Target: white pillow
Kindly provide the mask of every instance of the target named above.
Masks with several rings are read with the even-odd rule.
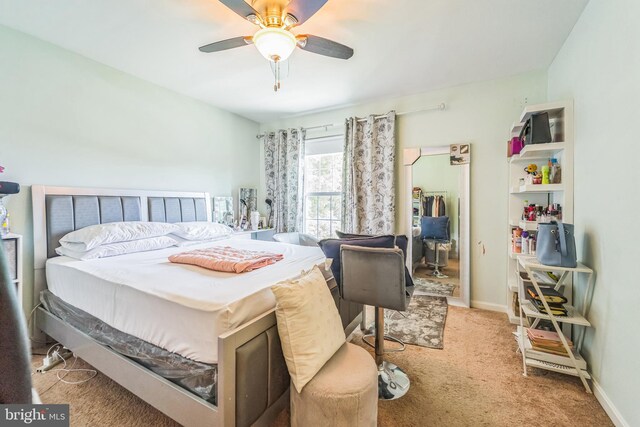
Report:
[[[99,224],[86,227],[67,234],[60,241],[61,246],[77,252],[82,252],[90,250],[104,244],[129,241],[167,235],[179,229],[175,224],[156,222],[113,222],[115,223]]]
[[[221,238],[230,236],[233,233],[233,229],[223,224],[208,222],[183,222],[174,224],[178,227],[177,231],[171,233],[186,240],[208,240]]]
[[[176,247],[186,247],[199,245],[204,244],[208,242],[213,242],[224,239],[228,236],[222,236],[215,238],[204,240],[188,240],[178,236],[172,233],[169,237],[170,237],[176,241]]]
[[[324,277],[319,268],[315,266],[311,271],[297,278],[279,283],[271,287],[277,301],[276,312],[278,330],[286,363],[293,383],[297,391],[301,392],[303,388],[317,373],[345,342],[345,334],[342,325],[341,319]]]
[[[57,254],[81,260],[89,260],[126,254],[147,251],[156,250],[176,246],[176,242],[172,237],[166,236],[153,237],[123,242],[109,243],[87,251],[76,251],[62,246],[55,249]]]

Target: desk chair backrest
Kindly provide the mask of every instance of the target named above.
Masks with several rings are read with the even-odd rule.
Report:
[[[405,279],[405,268],[403,252],[397,248],[375,248],[346,245],[342,245],[340,251],[341,261],[342,293],[345,300],[394,310],[403,311],[407,309],[408,302]]]

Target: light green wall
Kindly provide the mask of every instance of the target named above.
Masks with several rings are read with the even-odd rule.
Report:
[[[6,198],[14,231],[25,236],[25,307],[30,306],[32,296],[33,252],[30,186],[34,184],[69,186],[206,191],[214,195],[236,195],[238,186],[256,186],[259,181],[259,151],[255,135],[259,129],[256,123],[141,80],[68,51],[4,27],[0,27],[0,164],[7,169],[0,179],[19,182],[23,187],[21,194]]]
[[[586,358],[590,364],[590,370],[601,388],[629,426],[640,426],[640,407],[637,402],[640,395],[640,348],[638,332],[640,293],[637,265],[640,251],[635,234],[640,203],[638,192],[638,159],[640,155],[637,126],[640,95],[640,3],[636,0],[591,0],[562,49],[549,69],[548,78],[549,99],[575,99],[575,222],[579,258],[596,270],[597,274],[590,319],[594,326],[586,335]]]
[[[546,72],[541,71],[498,80],[464,85],[420,94],[371,102],[320,113],[306,115],[262,124],[261,131],[300,126],[309,127],[332,123],[343,124],[346,117],[385,113],[394,108],[397,112],[412,111],[446,102],[447,110],[443,112],[433,111],[400,116],[397,120],[397,133],[398,149],[396,163],[398,172],[396,194],[398,198],[397,231],[405,233],[405,208],[402,202],[405,187],[404,168],[401,160],[403,148],[414,147],[446,145],[463,142],[471,142],[471,303],[486,308],[503,309],[506,303],[506,248],[505,229],[507,222],[507,182],[506,143],[512,123],[517,120],[526,101],[531,104],[545,102],[547,86]],[[340,126],[329,129],[328,134],[344,132]],[[318,132],[309,132],[310,136],[318,135]]]
[[[450,156],[447,154],[423,156],[414,164],[412,175],[412,187],[420,187],[424,192],[433,191],[447,191],[446,214],[450,219],[450,227],[451,239],[453,244],[450,253],[450,257],[457,257],[459,237],[458,234],[458,199],[461,171],[459,167],[450,165]]]

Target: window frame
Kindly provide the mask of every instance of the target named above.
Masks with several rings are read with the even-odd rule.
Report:
[[[338,196],[339,200],[338,203],[342,204],[341,196],[342,198],[342,192],[311,192],[305,194],[305,212],[303,220],[303,229],[305,233],[309,234],[307,227],[308,220],[307,215],[306,207],[307,199],[313,197],[329,197],[329,213],[333,212],[333,198]],[[341,218],[335,219],[331,218],[321,218],[318,213],[319,209],[319,203],[316,211],[316,215],[315,219],[310,220],[316,223],[316,230],[319,230],[319,221],[328,221],[330,225],[330,234],[328,238],[332,237],[334,232],[339,228],[334,228],[334,223],[341,223]],[[317,234],[314,237],[320,238]]]
[[[344,155],[343,151],[332,151],[324,153],[310,154],[305,156],[305,175],[303,215],[302,227],[305,233],[312,234],[318,238],[329,238],[334,236],[335,231],[341,228],[341,222],[342,218],[333,218],[331,216],[335,209],[334,197],[338,199],[339,207],[341,210],[342,196],[342,191],[315,191],[307,192],[307,174],[312,171],[306,167],[307,157],[316,156],[324,156],[340,154],[342,156]],[[319,203],[317,203],[314,218],[307,218],[307,212],[309,200],[322,197],[329,197],[329,218],[324,218],[319,216]],[[325,236],[319,237],[317,233],[321,221],[325,221],[329,223],[329,236]],[[310,233],[307,225],[315,223],[315,227],[316,233]],[[340,188],[342,185],[342,175],[340,178]]]

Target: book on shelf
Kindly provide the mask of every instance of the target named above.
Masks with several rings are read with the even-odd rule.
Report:
[[[554,316],[561,317],[568,317],[568,311],[562,304],[548,303],[549,308]],[[533,305],[538,312],[542,314],[549,314],[546,309],[542,301],[534,299],[528,299]]]
[[[526,351],[526,356],[528,359],[532,359],[544,362],[551,363],[563,366],[573,367],[573,365],[567,354],[556,354],[535,349],[533,347],[530,339],[524,339],[524,346],[523,350]],[[574,348],[572,352],[579,368],[585,370],[587,369],[587,363]],[[514,332],[514,337],[520,346],[520,327],[518,331]],[[536,329],[532,331],[541,331]]]
[[[558,332],[526,328],[527,338],[528,336],[532,349],[548,353],[564,356],[568,356],[568,353],[563,345]],[[565,338],[570,348],[573,349],[573,342],[565,336]]]
[[[545,300],[550,304],[561,305],[568,302],[567,298],[564,297],[564,295],[552,288],[541,287],[541,292]],[[541,301],[541,299],[533,285],[526,286],[526,291],[530,299],[537,301]]]
[[[532,272],[538,284],[542,286],[553,286],[557,283],[559,279],[554,273],[550,271],[546,272],[536,270]],[[520,277],[526,282],[531,282],[531,279],[526,271],[520,271]]]

